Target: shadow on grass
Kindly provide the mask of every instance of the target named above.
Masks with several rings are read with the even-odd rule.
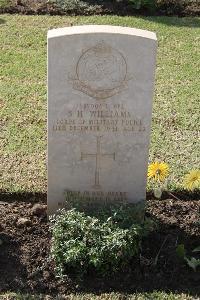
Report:
[[[85,14],[85,15],[90,14],[110,15],[125,16],[135,16],[143,18],[148,20],[165,24],[170,26],[187,27],[200,27],[200,21],[198,17],[199,10],[196,4],[196,9],[194,9],[193,5],[188,4],[187,13],[184,7],[171,4],[172,6],[170,4],[162,8],[161,6],[154,9],[148,8],[148,6],[137,9],[135,7],[131,1],[123,0],[125,1],[112,1],[106,0],[108,1],[95,0],[97,1],[91,0],[82,0],[85,4],[88,9],[87,9],[85,13],[84,9],[77,9],[80,15]],[[190,17],[188,19],[184,19],[185,15]],[[95,5],[99,6],[99,10],[97,7],[95,10]]]
[[[0,192],[0,201],[5,202],[13,202],[17,201],[24,202],[28,202],[32,203],[39,202],[46,202],[47,200],[47,195],[46,193],[38,192],[15,192],[11,193],[7,192]]]
[[[200,200],[200,190],[193,191],[189,191],[181,189],[175,189],[177,190],[169,191],[164,191],[162,194],[161,200],[173,199],[183,201]],[[147,193],[147,200],[155,200],[156,198],[154,196],[152,191],[148,192]]]
[[[171,17],[165,16],[139,16],[139,18],[146,20],[144,21],[149,21],[155,23],[157,23],[169,26],[178,27],[184,27],[195,28],[199,28],[200,26],[200,18],[196,17],[189,17],[185,18],[170,16]]]
[[[4,19],[0,18],[0,25],[7,23],[6,22]]]
[[[47,200],[47,194],[42,192],[15,192],[11,193],[2,191],[0,191],[0,201],[11,202],[18,201],[27,202],[27,201],[32,203],[37,202],[41,202],[39,201],[46,202]],[[200,191],[190,192],[185,190],[179,189],[178,189],[171,192],[163,192],[163,194],[161,200],[171,199],[175,199],[185,201],[196,200],[200,200]],[[146,195],[147,200],[154,200],[155,198],[152,191],[148,191]]]

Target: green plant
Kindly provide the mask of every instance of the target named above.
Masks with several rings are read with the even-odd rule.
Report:
[[[154,196],[159,199],[161,198],[163,191],[167,189],[167,180],[165,183],[165,180],[168,176],[169,172],[169,168],[168,163],[155,161],[154,163],[149,164],[148,169],[148,179],[153,180],[154,182],[154,186],[153,190],[154,192]]]
[[[155,12],[156,6],[156,0],[129,0],[131,4],[132,4],[135,9],[139,10],[143,8],[146,9],[151,12]]]
[[[183,8],[190,5],[192,5],[188,3],[193,1],[185,0],[156,0],[156,5],[159,10],[164,12],[165,14],[170,15],[175,14],[179,14],[185,9]]]
[[[67,13],[82,14],[91,14],[96,12],[100,7],[100,5],[91,5],[88,3],[81,0],[50,0],[49,3],[51,3],[56,6],[59,11],[63,13]]]
[[[120,228],[117,222],[114,222],[112,216],[105,221],[102,221],[98,218],[89,216],[82,212],[78,212],[76,209],[68,210],[62,209],[57,216],[51,217],[52,244],[51,247],[51,257],[55,260],[57,275],[62,278],[67,272],[71,271],[77,274],[82,275],[86,273],[90,270],[94,270],[103,275],[109,272],[112,273],[117,271],[130,262],[131,259],[138,254],[140,247],[140,243],[143,232],[142,226],[140,225],[133,224],[127,229]]]
[[[12,0],[0,0],[0,9],[3,10],[9,8],[12,4]]]
[[[148,173],[147,175],[148,179],[153,181],[153,188],[154,196],[158,199],[160,199],[162,195],[163,191],[165,191],[171,196],[177,200],[181,200],[178,198],[172,193],[168,191],[168,183],[166,179],[168,177],[169,173],[169,167],[167,163],[155,161],[154,163],[149,164],[148,169]],[[199,189],[200,185],[200,170],[198,169],[194,169],[189,172],[189,173],[185,175],[183,182],[183,186],[186,190],[191,191],[193,191]]]
[[[145,209],[145,205],[144,201],[136,203],[132,203],[118,202],[111,200],[108,202],[103,202],[102,199],[96,200],[93,198],[81,195],[77,196],[77,193],[70,192],[69,194],[66,190],[65,196],[66,204],[65,208],[70,209],[74,208],[81,212],[85,212],[88,215],[101,219],[101,221],[105,221],[111,217],[113,222],[118,224],[119,227],[125,229],[130,227],[134,223],[143,223],[144,219]]]
[[[199,265],[200,267],[200,258],[190,257],[186,255],[186,252],[184,244],[179,244],[176,249],[176,254],[177,252],[178,257],[186,261],[189,267],[191,267],[195,272],[197,268]],[[200,252],[200,246],[196,248],[191,252],[195,253]]]

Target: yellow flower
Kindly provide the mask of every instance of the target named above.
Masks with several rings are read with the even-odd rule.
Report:
[[[148,167],[148,176],[149,180],[151,178],[155,179],[155,181],[163,181],[168,175],[169,171],[169,167],[167,163],[161,162],[153,162],[155,163],[151,163]]]
[[[195,169],[197,170],[192,170],[187,174],[186,175],[183,182],[184,188],[188,190],[192,190],[191,191],[195,189],[196,188],[200,187],[200,170],[199,170]]]

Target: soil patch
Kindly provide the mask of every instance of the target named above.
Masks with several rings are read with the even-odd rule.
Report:
[[[53,270],[54,268],[53,262],[49,262],[50,237],[49,226],[47,220],[45,207],[46,201],[38,196],[37,201],[37,207],[32,200],[20,201],[5,201],[0,202],[0,238],[1,242],[0,249],[0,292],[7,291],[14,291],[49,294],[65,294],[84,291],[96,293],[114,291],[130,293],[142,291],[151,291],[156,290],[185,292],[195,295],[200,295],[200,268],[195,272],[191,269],[183,262],[179,260],[176,254],[176,250],[177,244],[184,243],[189,255],[193,249],[200,245],[200,221],[199,217],[200,209],[200,200],[180,200],[168,199],[159,201],[157,200],[147,200],[147,216],[152,218],[157,221],[158,226],[156,230],[143,240],[141,254],[139,258],[133,260],[129,267],[121,272],[112,277],[106,278],[99,278],[96,274],[92,274],[86,278],[83,282],[78,282],[71,276],[67,277],[64,282],[56,278]],[[155,259],[158,254],[157,264]]]

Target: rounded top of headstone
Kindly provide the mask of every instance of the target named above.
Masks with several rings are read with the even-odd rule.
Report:
[[[55,29],[52,29],[48,31],[48,38],[52,38],[61,36],[79,34],[98,33],[102,33],[121,34],[135,36],[141,37],[153,40],[157,40],[156,35],[154,32],[128,27],[117,26],[105,25],[83,25],[81,26],[73,26]]]

